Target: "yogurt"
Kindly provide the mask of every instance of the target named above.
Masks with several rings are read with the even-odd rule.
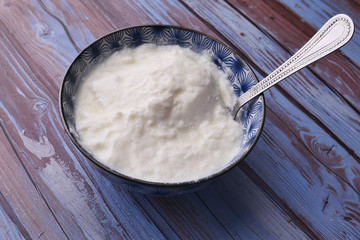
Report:
[[[126,49],[113,54],[97,65],[85,75],[75,100],[75,117],[76,129],[80,137],[79,141],[96,159],[117,172],[136,178],[152,182],[175,183],[189,181],[195,181],[221,170],[235,157],[241,136],[240,124],[234,121],[224,106],[229,106],[236,100],[225,73],[219,70],[212,60],[210,54],[204,53],[200,54],[178,46],[160,46],[145,44],[133,49]]]

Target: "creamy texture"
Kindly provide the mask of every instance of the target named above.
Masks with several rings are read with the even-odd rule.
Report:
[[[225,74],[220,71],[212,61],[209,54],[200,54],[178,46],[165,46],[143,45],[134,49],[127,49],[114,53],[92,69],[84,78],[84,82],[80,88],[75,103],[75,121],[81,144],[98,160],[112,169],[129,176],[148,181],[170,183],[197,180],[223,169],[236,155],[241,132],[239,123],[235,122],[223,105],[230,106],[235,99],[234,95]]]

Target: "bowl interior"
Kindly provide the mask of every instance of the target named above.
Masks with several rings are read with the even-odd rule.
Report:
[[[136,179],[112,171],[99,162],[78,143],[74,115],[74,99],[78,88],[81,83],[83,74],[88,67],[102,60],[115,51],[118,51],[124,48],[133,48],[143,44],[151,43],[161,45],[177,45],[191,49],[196,52],[208,51],[212,54],[214,63],[222,70],[227,69],[228,73],[228,79],[233,87],[234,93],[237,97],[252,87],[258,81],[255,75],[247,64],[235,53],[228,47],[214,39],[198,32],[177,27],[165,26],[140,26],[121,30],[111,33],[97,40],[82,51],[70,66],[65,76],[61,87],[60,98],[60,108],[64,125],[67,132],[74,143],[86,156],[98,165],[115,174],[136,181]],[[206,178],[211,178],[228,170],[245,157],[255,144],[261,133],[264,121],[265,114],[264,97],[261,95],[244,106],[241,112],[238,113],[236,120],[242,124],[243,128],[238,130],[243,132],[240,142],[239,152],[232,162],[221,171]]]

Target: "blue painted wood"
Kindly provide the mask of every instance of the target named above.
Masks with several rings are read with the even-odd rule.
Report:
[[[5,236],[20,235],[26,239],[36,239],[38,236],[43,235],[47,238],[56,239],[61,239],[66,237],[66,234],[62,231],[61,227],[57,224],[56,219],[52,214],[38,189],[33,185],[27,172],[23,170],[11,145],[8,141],[9,134],[5,132],[1,124],[0,133],[0,140],[2,143],[0,146],[0,164],[1,168],[0,175],[0,180],[1,184],[0,189],[0,205],[2,220],[8,220],[0,224],[0,226],[4,226],[1,230]],[[14,231],[9,233],[6,230],[14,229]],[[9,159],[15,160],[9,163]]]
[[[350,238],[357,239],[360,234],[360,217],[359,206],[360,198],[359,193],[355,191],[348,185],[344,184],[340,178],[332,174],[310,154],[306,155],[307,149],[297,142],[296,138],[289,136],[283,131],[287,127],[270,111],[268,111],[268,119],[265,128],[272,129],[271,133],[265,132],[263,136],[254,150],[247,159],[246,163],[255,171],[280,199],[284,199],[289,207],[306,223],[309,228],[321,238],[328,239],[343,239],[346,235]],[[281,152],[281,155],[274,154],[274,152]],[[288,172],[287,176],[282,173]]]
[[[84,239],[88,238],[99,239],[110,237],[128,239],[152,237],[158,239],[163,237],[156,227],[152,228],[145,217],[141,214],[141,210],[135,207],[133,202],[129,201],[122,210],[117,212],[117,217],[107,206],[97,190],[101,188],[90,180],[81,164],[84,158],[72,148],[67,147],[71,145],[70,140],[58,137],[64,135],[57,108],[57,93],[51,93],[52,88],[51,81],[46,82],[46,88],[42,80],[53,78],[46,75],[51,71],[41,71],[38,64],[46,54],[42,52],[51,53],[51,45],[47,43],[48,39],[40,39],[32,42],[24,49],[21,41],[27,38],[21,35],[16,39],[8,39],[2,34],[2,54],[7,58],[1,61],[4,70],[1,74],[12,80],[1,86],[1,95],[10,94],[7,98],[2,100],[2,123],[9,135],[9,140],[15,143],[14,149],[19,155],[19,159],[13,160],[22,162],[24,167],[32,177],[36,186],[43,195],[43,199],[54,214],[60,226],[64,225],[63,231],[70,239]],[[30,18],[39,17],[40,24],[47,19],[42,14],[36,15],[29,12]],[[18,14],[13,16],[13,21],[24,21],[23,15]],[[37,221],[25,222],[32,232],[31,224],[39,225],[41,218]],[[23,60],[32,54],[34,61],[29,64]],[[25,31],[21,34],[27,34],[28,38],[32,37],[32,31]],[[14,11],[21,10],[22,6],[13,6]],[[57,59],[58,54],[49,54]],[[46,60],[43,68],[49,67]],[[53,223],[54,230],[60,227]],[[63,58],[68,53],[63,51]],[[53,64],[58,62],[48,60]],[[65,45],[69,44],[65,38]],[[28,217],[25,213],[21,217]],[[131,218],[132,214],[138,218]],[[61,234],[57,234],[61,240]],[[20,171],[25,171],[20,167]],[[117,221],[116,217],[121,220]],[[65,67],[61,71],[65,71]]]
[[[360,186],[358,182],[360,169],[359,160],[351,156],[346,148],[345,148],[335,139],[328,135],[326,131],[311,118],[299,109],[299,107],[295,105],[284,95],[275,89],[271,93],[269,97],[271,97],[271,101],[267,101],[269,109],[280,119],[287,125],[283,128],[288,128],[296,138],[296,142],[305,146],[305,147],[316,159],[316,161],[323,165],[330,171],[336,175],[345,183],[355,190],[358,193],[360,193]]]
[[[81,49],[98,37],[116,29],[134,25],[158,23],[180,25],[202,31],[224,41],[241,50],[257,71],[257,76],[263,76],[277,66],[296,45],[286,48],[286,39],[277,36],[269,26],[262,28],[255,16],[240,17],[241,10],[225,2],[207,1],[200,2],[180,1],[89,1],[85,2],[68,0],[57,1],[41,0],[27,3],[16,1],[2,3],[0,18],[1,63],[0,76],[0,125],[8,137],[1,137],[0,158],[2,162],[0,173],[0,190],[3,197],[0,202],[0,238],[103,239],[324,239],[359,239],[360,210],[359,205],[360,175],[358,153],[359,117],[353,109],[356,104],[356,95],[345,91],[336,92],[317,77],[326,78],[326,74],[315,68],[316,75],[307,70],[291,80],[289,87],[285,84],[266,93],[268,115],[263,136],[245,163],[216,183],[196,193],[170,198],[149,197],[127,192],[109,182],[91,167],[84,157],[74,148],[63,132],[57,108],[58,89],[66,68]],[[359,66],[354,64],[355,71],[345,70],[349,78],[342,78],[348,85],[356,83]],[[347,0],[343,6],[335,2],[327,7],[348,10]],[[340,62],[353,61],[354,54],[343,52],[351,59],[333,58]],[[303,10],[307,7],[304,2],[295,1]],[[354,106],[349,106],[343,102],[341,94]],[[289,15],[281,19],[285,22],[297,15]],[[317,27],[306,14],[308,24]],[[342,109],[343,116],[336,115],[336,109]],[[358,13],[357,8],[353,7],[352,12]],[[40,227],[49,225],[45,231]]]
[[[188,239],[230,239],[232,238],[225,227],[219,222],[217,218],[213,216],[211,212],[195,194],[191,193],[192,194],[184,194],[179,196],[167,197],[147,197],[151,203],[168,224],[181,238]]]
[[[108,237],[113,238],[145,239],[149,238],[160,239],[164,237],[151,220],[143,213],[141,209],[127,192],[123,193],[121,189],[116,190],[100,176],[90,167],[82,156],[73,148],[66,137],[64,149],[58,147],[55,151],[53,146],[64,144],[62,140],[53,136],[62,136],[60,121],[55,121],[51,119],[58,119],[58,113],[55,108],[56,102],[52,98],[52,93],[49,92],[50,86],[45,87],[35,78],[33,83],[29,77],[20,80],[28,86],[24,87],[19,84],[21,95],[29,100],[41,99],[36,103],[40,104],[41,116],[36,116],[40,127],[38,131],[31,129],[27,125],[26,118],[17,117],[17,125],[12,126],[11,119],[18,114],[15,106],[21,106],[23,99],[19,98],[20,102],[10,98],[5,103],[4,108],[7,109],[6,116],[9,120],[5,127],[12,131],[12,141],[19,143],[15,150],[26,153],[29,161],[24,163],[26,169],[35,164],[37,170],[30,173],[37,177],[36,181],[44,193],[50,207],[54,210],[60,225],[65,226],[64,230],[69,237],[73,239],[91,238],[95,239]],[[203,231],[196,233],[189,232],[190,235],[198,234],[217,235],[224,237],[228,234],[209,212],[202,211],[200,215],[205,214],[208,220],[203,222],[206,224],[210,223],[213,225],[202,227]],[[28,141],[33,142],[33,138],[49,138],[43,148],[47,148],[48,155],[38,154],[36,147],[42,145],[40,141],[37,146],[23,144],[16,140],[19,132],[24,135],[33,134]],[[38,45],[35,43],[24,51],[23,55],[31,54],[35,51],[39,52]],[[27,73],[32,76],[33,64],[18,70]],[[7,86],[8,93],[16,92],[16,81]],[[25,106],[22,112],[27,116],[32,109]],[[45,78],[46,72],[35,71],[41,79]],[[70,59],[67,52],[63,52],[64,59]],[[16,52],[15,46],[8,45],[12,52]],[[170,232],[163,233],[167,236],[171,236],[175,234]],[[199,227],[204,223],[200,222],[192,227]],[[15,74],[9,73],[16,79]],[[17,48],[16,41],[12,41]],[[41,153],[47,149],[40,149]],[[47,124],[47,130],[43,127]],[[64,44],[69,44],[70,40]],[[195,195],[193,199],[198,199]],[[177,224],[180,228],[182,224]]]
[[[249,177],[238,167],[212,185],[198,192],[199,196],[206,205],[221,222],[234,239],[276,239],[280,238],[285,239],[310,239],[303,231],[299,231],[299,227],[291,221],[291,215],[284,211],[280,211],[276,203],[266,195],[263,191],[258,188],[257,183],[248,178]]]
[[[238,11],[247,18],[251,18],[256,27],[260,29],[273,39],[280,43],[282,47],[291,53],[294,53],[316,33],[317,29],[302,20],[289,9],[276,1],[253,1],[249,0],[240,2],[235,0],[229,0],[229,3]],[[310,65],[308,68],[315,73],[318,78],[333,91],[342,97],[358,112],[360,112],[360,89],[358,85],[359,82],[357,78],[360,74],[360,69],[355,63],[340,51],[336,51],[326,57]],[[351,42],[342,49],[353,49],[353,42]],[[321,22],[327,21],[325,17]]]
[[[290,9],[304,21],[318,30],[331,16],[341,13],[348,14],[353,20],[355,24],[360,22],[360,14],[359,16],[360,7],[358,2],[351,0],[344,0],[340,1],[334,0],[310,0],[306,1],[306,4],[302,4],[296,1],[288,0],[279,0],[286,7]],[[355,31],[352,41],[348,43],[348,47],[340,49],[341,53],[342,52],[354,62],[358,66],[360,66],[360,56],[355,49],[359,49],[360,45],[360,31]]]
[[[137,10],[135,11],[143,11],[148,13],[150,10],[148,9],[153,9],[162,8],[161,4],[159,1],[157,4],[153,4],[149,3],[147,6],[145,2],[142,2],[140,7],[134,4],[130,5],[133,6],[131,7]],[[187,9],[178,4],[175,9],[170,9],[167,11],[172,12],[183,12]],[[196,23],[203,27],[198,30],[202,30],[202,31],[206,30],[206,26],[205,26],[200,22],[198,22],[199,23]],[[114,7],[109,9],[114,9],[114,11],[119,10],[119,12],[122,6],[117,6],[118,8],[117,10],[115,5]],[[182,17],[181,15],[178,15],[174,18],[179,19],[183,18]],[[156,18],[156,14],[155,16],[151,16],[154,18]],[[213,33],[209,32],[207,32],[213,35],[214,35]],[[192,24],[190,21],[188,24]],[[172,24],[173,24],[173,22],[169,22]],[[174,3],[172,6],[175,5]],[[192,21],[194,21],[193,19]],[[198,25],[197,27],[199,27]]]
[[[10,239],[8,240],[14,239],[18,239],[20,240],[25,239],[25,238],[16,226],[11,220],[2,207],[0,210],[0,239],[6,239],[4,240]]]
[[[348,151],[355,154],[358,159],[360,156],[360,143],[359,138],[360,126],[358,120],[360,115],[339,96],[330,89],[311,72],[307,69],[304,69],[279,84],[274,88],[280,88],[285,91],[310,114],[324,125],[332,134],[337,136],[341,142],[350,148]],[[243,52],[246,56],[256,67],[256,69],[268,74],[270,73],[288,59],[291,55],[282,48],[283,47],[275,42],[230,6],[223,2],[217,2],[212,4],[196,1],[185,1],[197,14],[214,27],[235,46]],[[226,28],[222,27],[226,24]]]
[[[337,142],[329,137],[322,124],[316,127],[319,123],[314,116],[310,115],[305,123],[303,128],[297,138],[291,137],[292,134],[285,133],[287,127],[284,123],[277,132],[273,125],[265,125],[265,136],[268,136],[269,140],[263,143],[264,136],[255,148],[253,152],[246,161],[252,168],[260,173],[261,178],[266,179],[270,181],[268,177],[271,171],[270,169],[275,168],[271,180],[270,186],[277,186],[282,182],[282,187],[279,187],[279,191],[283,191],[282,198],[300,215],[306,215],[306,220],[310,221],[311,217],[304,213],[304,209],[299,210],[293,203],[298,201],[300,196],[304,196],[302,200],[307,200],[307,207],[317,202],[319,206],[323,205],[328,195],[322,196],[318,194],[312,199],[306,199],[307,193],[307,181],[313,184],[314,179],[320,178],[320,184],[314,188],[311,192],[316,193],[322,192],[324,182],[329,182],[329,188],[337,190],[343,188],[342,178],[330,180],[326,173],[329,165],[333,170],[339,167],[338,171],[343,176],[347,176],[350,187],[345,189],[345,191],[338,200],[343,201],[343,194],[347,193],[352,195],[346,199],[358,199],[358,190],[352,190],[357,186],[358,176],[358,156],[349,157],[352,153],[352,149],[341,149],[342,141]],[[281,56],[283,50],[257,29],[244,18],[239,15],[235,10],[219,1],[217,5],[200,2],[196,2],[186,1],[193,10],[201,17],[215,27],[226,37],[232,40],[235,45],[241,46],[250,59],[255,59],[263,64],[257,67],[263,69],[267,69],[276,63]],[[321,116],[331,121],[332,114],[337,115],[336,109],[326,108],[327,114],[319,114],[319,108],[308,105],[306,106],[305,102],[312,102],[310,98],[315,96],[318,101],[319,95],[332,94],[330,89],[322,86],[320,81],[316,82],[316,86],[308,80],[316,81],[316,77],[309,73],[302,74],[299,78],[293,76],[293,80],[306,81],[301,96],[295,96],[294,90],[299,87],[296,82],[293,88],[288,87],[286,82],[281,85],[280,91],[285,94],[289,105],[283,107],[286,112],[278,114],[281,120],[285,115],[289,116],[285,123],[291,125],[291,118],[300,123],[292,123],[295,133],[302,125],[298,113],[293,112],[297,105],[301,105],[300,111],[309,110],[313,110],[316,116]],[[329,223],[326,217],[321,222],[317,222],[318,216],[312,220],[312,227],[316,234],[329,237],[335,236],[340,237],[343,232],[335,230],[331,232],[325,232]],[[342,222],[345,234],[352,233],[354,238],[360,234],[354,231],[351,224],[340,215],[337,220]],[[317,164],[313,165],[317,160],[313,159],[313,153],[300,150],[303,146],[298,140],[304,138],[306,149],[311,149],[321,161],[321,165]],[[334,156],[337,156],[339,165],[333,162],[321,152],[328,150],[328,153],[340,147],[339,151],[333,152]],[[288,183],[296,189],[298,184],[304,184],[304,188],[291,194],[285,189]],[[357,130],[354,133],[352,128],[332,126],[330,130],[345,131],[349,131],[358,138]],[[351,219],[356,221],[355,226],[359,226],[358,219],[359,205],[355,203],[354,208],[349,212],[355,212],[355,217]],[[329,106],[335,102],[336,96],[330,97],[323,98],[324,103],[329,102]],[[348,167],[356,169],[347,171],[343,175],[342,162],[348,163]],[[252,155],[258,152],[256,149],[267,149],[256,156],[255,159],[250,159]],[[309,212],[312,216],[317,211],[322,214],[320,211],[321,207],[313,206],[316,208]],[[277,96],[276,88],[269,92],[266,96]],[[265,41],[264,47],[256,47],[255,43]],[[300,159],[307,159],[311,164],[306,166],[305,162],[301,163]],[[244,32],[243,38],[237,38],[238,32]],[[226,28],[222,28],[225,22],[232,22]],[[284,165],[287,167],[278,170],[277,165]],[[293,163],[287,166],[289,160],[294,161],[291,159],[298,159]],[[338,205],[336,211],[341,211],[343,205]],[[311,172],[318,168],[323,169],[315,173]],[[343,104],[339,104],[338,109],[344,109]],[[315,94],[316,88],[323,93]],[[352,110],[349,106],[343,113]],[[352,126],[358,126],[356,119]],[[282,171],[280,178],[274,178]],[[286,182],[280,179],[286,175]],[[323,137],[317,129],[322,129]],[[280,151],[278,156],[274,156],[276,151]],[[320,145],[324,150],[319,150],[317,146]],[[333,150],[329,144],[335,144]],[[268,102],[272,103],[272,99],[267,98]],[[273,145],[278,140],[280,145]],[[356,113],[354,113],[354,119],[358,118]],[[276,56],[273,52],[280,55],[277,59]],[[306,203],[298,202],[299,206]],[[281,150],[281,145],[287,146]],[[341,134],[336,134],[337,136],[342,138]],[[277,117],[272,117],[274,122]],[[325,180],[321,176],[325,174]],[[297,101],[292,101],[294,97]],[[309,120],[312,122],[308,126]],[[323,163],[326,168],[321,166]],[[307,92],[309,95],[306,99]],[[286,171],[288,174],[283,175]],[[265,160],[263,156],[267,156]],[[310,176],[307,174],[314,174]],[[343,212],[344,215],[348,214]]]

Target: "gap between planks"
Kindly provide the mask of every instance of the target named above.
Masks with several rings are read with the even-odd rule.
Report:
[[[27,176],[39,195],[46,205],[51,214],[54,218],[56,222],[59,226],[61,230],[66,237],[68,240],[69,238],[65,231],[58,220],[56,215],[52,209],[51,208],[48,202],[35,182],[23,162],[10,139],[7,131],[5,127],[4,129],[3,123],[1,120],[0,125],[0,127],[5,136],[8,141],[9,144],[17,159],[20,163]],[[26,230],[27,229],[23,229],[26,231],[24,236],[26,239],[28,234],[29,235]],[[19,222],[16,216],[16,220],[17,220],[15,224],[19,223]],[[12,219],[10,215],[8,216]]]

